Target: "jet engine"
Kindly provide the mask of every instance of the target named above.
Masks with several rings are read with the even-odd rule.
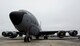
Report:
[[[17,33],[15,32],[8,32],[8,34],[9,38],[13,38],[17,37]]]
[[[69,35],[72,36],[77,36],[78,33],[77,30],[71,30],[70,32],[69,30]]]
[[[8,35],[8,31],[4,31],[3,33],[2,31],[2,36],[7,37]]]
[[[58,37],[60,38],[64,38],[66,34],[66,32],[64,31],[59,31],[57,34]]]

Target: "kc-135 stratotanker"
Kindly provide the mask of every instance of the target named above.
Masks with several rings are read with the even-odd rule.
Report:
[[[17,11],[12,11],[9,15],[10,19],[14,26],[18,31],[19,32],[15,31],[3,31],[2,34],[4,37],[15,38],[19,35],[20,36],[21,36],[25,35],[24,40],[24,42],[30,42],[32,40],[32,36],[33,36],[37,39],[39,39],[40,36],[43,36],[45,38],[43,39],[48,39],[48,35],[51,35],[57,33],[57,37],[62,38],[64,38],[65,37],[67,32],[69,33],[69,35],[74,37],[77,36],[78,32],[77,30],[66,31],[60,30],[62,31],[43,31],[42,32],[41,27],[38,22],[36,18],[35,19],[35,15],[34,17],[33,14],[25,10],[21,10]]]

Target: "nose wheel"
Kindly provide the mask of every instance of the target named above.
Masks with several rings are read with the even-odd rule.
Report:
[[[24,40],[24,42],[31,42],[32,41],[32,37],[26,37],[25,35]]]
[[[26,36],[24,38],[24,42],[31,42],[32,40],[32,36],[28,34],[26,34]]]

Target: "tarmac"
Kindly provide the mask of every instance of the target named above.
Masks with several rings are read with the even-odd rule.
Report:
[[[18,37],[14,39],[7,38],[3,37],[0,37],[0,46],[80,46],[80,40],[76,37],[68,37],[61,39],[57,37],[49,37],[49,39],[45,40],[42,38],[38,40],[35,39],[35,38],[30,42],[26,42],[26,43],[22,40],[25,38],[21,37]]]

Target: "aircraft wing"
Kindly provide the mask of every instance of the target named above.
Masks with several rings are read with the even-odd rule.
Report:
[[[39,35],[49,35],[57,33],[59,31],[40,31]]]
[[[70,36],[75,36],[73,37],[77,36],[78,32],[75,30],[71,31],[39,31],[41,32],[37,35],[40,36],[46,36],[47,38],[48,35],[52,35],[56,33],[57,33],[57,37],[61,38],[66,37],[69,37],[67,36],[66,36],[66,32],[68,32]]]

